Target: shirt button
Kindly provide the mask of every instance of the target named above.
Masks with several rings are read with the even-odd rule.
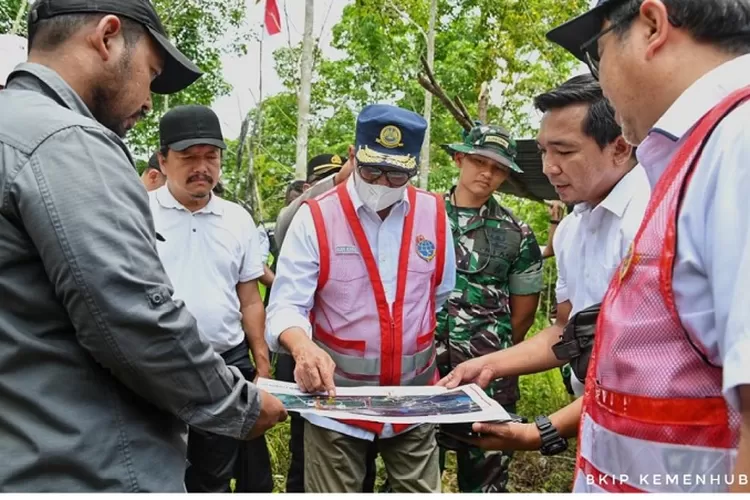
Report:
[[[163,302],[163,297],[160,293],[156,293],[155,295],[154,293],[153,299],[154,303],[159,304]]]
[[[196,232],[196,229],[192,229],[193,232]]]

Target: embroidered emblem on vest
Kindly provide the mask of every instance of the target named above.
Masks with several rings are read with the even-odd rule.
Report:
[[[341,246],[336,246],[335,249],[335,253],[338,254],[359,254],[359,252],[356,246],[343,245]]]
[[[420,258],[428,262],[429,262],[435,257],[436,249],[435,244],[427,239],[422,235],[418,235],[416,239],[416,251]]]

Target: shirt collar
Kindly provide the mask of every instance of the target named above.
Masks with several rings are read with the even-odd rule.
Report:
[[[166,184],[157,189],[155,195],[158,203],[164,208],[190,211],[185,207],[174,197]],[[219,198],[213,193],[210,194],[210,199],[207,205],[194,213],[207,213],[220,216],[223,215],[223,208],[220,203]]]
[[[639,179],[647,182],[644,169],[638,164],[620,179],[607,196],[596,207],[592,207],[587,203],[580,203],[574,206],[574,213],[580,214],[588,210],[594,211],[601,209],[607,210],[618,218],[622,218],[627,207],[635,195],[639,184]]]
[[[724,98],[733,92],[750,84],[750,53],[736,58],[724,63],[701,77],[685,90],[658,121],[651,130],[649,135],[653,133],[660,133],[675,142],[679,141],[700,119]]]
[[[94,116],[79,95],[53,70],[43,65],[35,63],[22,63],[15,68],[13,72],[9,75],[7,88],[11,88],[35,91],[51,97],[61,105],[84,116],[95,120]]]

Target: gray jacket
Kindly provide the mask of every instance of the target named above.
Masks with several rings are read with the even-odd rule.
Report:
[[[181,436],[187,425],[240,439],[250,431],[260,410],[258,388],[245,380],[236,368],[229,367],[199,335],[196,321],[181,302],[172,300],[172,287],[159,259],[147,196],[123,140],[96,122],[83,101],[53,70],[28,62],[18,67],[5,90],[0,90],[0,427],[0,491],[67,492],[96,491],[184,491],[186,446]]]
[[[304,201],[314,198],[322,194],[335,187],[334,178],[336,176],[331,175],[312,186],[279,212],[274,230],[274,238],[277,248],[280,250],[287,231],[294,217]]]

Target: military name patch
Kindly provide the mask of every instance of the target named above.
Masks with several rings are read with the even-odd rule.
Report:
[[[383,128],[380,133],[379,137],[376,142],[387,148],[395,148],[400,147],[405,144],[401,143],[402,135],[401,130],[397,127],[393,125],[388,125]]]
[[[428,262],[429,262],[435,257],[436,249],[435,244],[431,241],[427,240],[423,235],[418,235],[416,239],[416,251],[420,258]]]
[[[509,142],[502,138],[497,136],[486,136],[484,142],[487,143],[492,143],[497,144],[504,148],[508,148],[509,144]]]
[[[359,252],[356,246],[342,245],[340,246],[336,246],[335,249],[335,253],[338,254],[359,254]]]

